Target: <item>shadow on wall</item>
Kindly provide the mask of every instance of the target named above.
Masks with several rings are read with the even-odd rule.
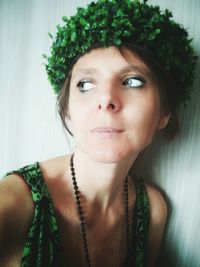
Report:
[[[172,255],[172,251],[171,254],[167,249],[166,247],[162,248],[161,247],[161,252],[159,256],[158,261],[156,265],[156,267],[177,267],[177,263],[176,265],[173,260],[173,255],[175,253],[177,252],[173,252],[173,253]]]
[[[167,169],[166,164],[160,165],[162,161],[166,160],[165,153],[165,146],[168,146],[161,136],[146,150],[146,151],[139,156],[134,165],[131,171],[132,177],[142,177],[151,184],[151,183],[155,185],[162,194],[166,201],[168,208],[168,216],[165,233],[162,244],[160,250],[156,267],[195,267],[199,266],[196,259],[193,255],[192,251],[187,251],[187,254],[183,254],[180,250],[181,250],[181,246],[179,238],[171,240],[171,238],[175,229],[173,226],[175,212],[173,204],[170,199],[170,193],[169,198],[165,192],[164,192],[166,181],[161,179],[160,178]],[[185,137],[190,135],[188,134],[184,134],[186,135],[182,135],[182,143]],[[165,171],[161,168],[166,168]],[[170,159],[172,155],[170,153]],[[166,156],[169,157],[169,155]]]
[[[168,217],[166,225],[165,236],[163,237],[163,241],[160,250],[157,263],[156,266],[159,267],[173,267],[182,266],[178,264],[177,265],[178,258],[177,248],[178,250],[178,244],[173,244],[173,248],[171,245],[168,238],[167,237],[169,231],[168,231],[170,223],[170,220],[172,216],[172,204],[163,189],[155,181],[155,170],[154,170],[157,159],[160,154],[159,151],[159,147],[163,145],[163,141],[162,137],[158,137],[158,139],[152,145],[152,146],[140,155],[134,164],[132,168],[131,173],[134,177],[140,177],[144,178],[147,182],[154,184],[162,194],[167,204],[168,210]]]

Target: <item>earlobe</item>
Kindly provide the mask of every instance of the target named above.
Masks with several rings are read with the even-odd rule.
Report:
[[[164,116],[160,118],[159,127],[158,128],[159,130],[164,129],[167,125],[170,119],[171,115],[171,113],[167,115],[164,115]]]

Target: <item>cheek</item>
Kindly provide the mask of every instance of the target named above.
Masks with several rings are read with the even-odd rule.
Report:
[[[139,145],[143,148],[149,144],[150,143],[151,143],[153,137],[158,128],[160,113],[160,105],[158,101],[154,99],[151,99],[151,101],[147,101],[144,103],[139,103],[138,101],[137,107],[134,107],[134,109],[132,113],[133,118],[128,121],[130,121],[130,125],[131,131],[128,133],[133,135],[130,138]]]
[[[154,131],[157,127],[159,120],[160,113],[160,109],[159,109],[158,105],[152,105],[148,107],[147,106],[144,108],[140,110],[139,121],[140,119],[141,124],[144,128],[145,129]]]
[[[87,105],[83,105],[83,103],[77,101],[77,100],[75,101],[70,101],[69,108],[70,127],[73,134],[75,138],[80,135],[83,130],[86,129],[87,121],[89,117],[90,112],[88,110]]]

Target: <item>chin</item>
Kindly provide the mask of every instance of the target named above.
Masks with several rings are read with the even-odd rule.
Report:
[[[129,158],[129,159],[133,157],[134,153],[130,153],[130,151],[128,152],[129,151],[112,150],[108,148],[109,149],[103,150],[105,149],[98,149],[90,151],[85,151],[89,157],[93,160],[97,162],[104,163],[117,163],[121,161],[125,160]]]

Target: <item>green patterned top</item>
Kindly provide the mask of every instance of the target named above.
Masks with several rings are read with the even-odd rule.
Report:
[[[21,267],[66,267],[64,261],[62,244],[55,213],[52,200],[46,185],[38,162],[24,167],[18,170],[7,173],[7,175],[16,173],[24,179],[30,188],[32,194],[32,198],[35,205],[34,216],[31,227],[28,234],[21,261]],[[148,231],[149,215],[149,205],[147,195],[143,181],[140,179],[135,181],[136,191],[136,201],[134,213],[134,235],[132,239],[134,255],[133,259],[135,267],[141,267],[145,265],[146,244]]]

